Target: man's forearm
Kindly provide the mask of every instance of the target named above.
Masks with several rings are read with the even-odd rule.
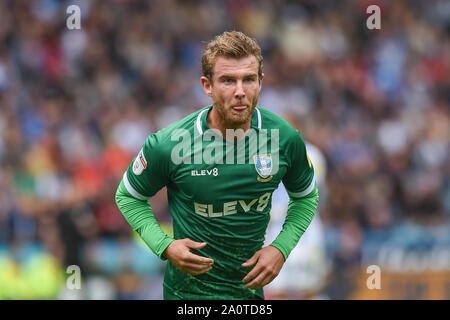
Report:
[[[313,218],[317,208],[319,196],[317,186],[316,186],[312,192],[306,197],[299,199],[291,199],[288,208],[284,224],[280,233],[277,237],[271,244],[273,246],[279,249],[282,253],[285,259],[286,260],[293,249],[297,244],[299,240],[310,224]]]
[[[171,238],[162,231],[158,222],[155,217],[152,209],[149,203],[135,198],[127,191],[122,181],[117,190],[115,198],[118,207],[129,224],[136,231],[151,250],[159,257],[164,260],[163,252],[174,239]]]

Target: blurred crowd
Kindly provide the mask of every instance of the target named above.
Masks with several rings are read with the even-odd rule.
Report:
[[[391,228],[407,221],[424,227],[449,224],[450,212],[450,2],[444,0],[416,1],[326,1],[320,0],[282,1],[217,0],[213,1],[163,0],[142,1],[134,0],[99,1],[61,0],[2,0],[0,4],[0,298],[67,299],[161,299],[164,264],[147,249],[133,232],[115,205],[114,194],[124,172],[148,135],[210,103],[200,85],[202,51],[209,40],[226,30],[240,30],[255,38],[262,48],[265,78],[258,104],[285,117],[300,130],[306,140],[322,151],[327,163],[326,190],[320,194],[320,216],[324,227],[333,238],[329,251],[334,270],[357,267],[361,260],[361,247],[367,230]],[[156,216],[167,232],[171,232],[171,218],[164,189],[150,200]],[[80,266],[83,291],[64,290],[69,265]],[[381,30],[368,30],[366,9],[372,3],[381,7]],[[81,8],[81,30],[68,30],[66,8],[74,3]]]

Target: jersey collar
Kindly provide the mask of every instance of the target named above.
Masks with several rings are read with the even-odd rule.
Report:
[[[196,127],[198,132],[202,135],[206,130],[210,129],[210,128],[207,122],[207,116],[209,112],[212,108],[212,104],[202,109],[198,115],[195,124]],[[251,128],[258,129],[256,130],[261,130],[262,126],[262,122],[260,110],[259,109],[257,105],[252,115],[251,124]]]

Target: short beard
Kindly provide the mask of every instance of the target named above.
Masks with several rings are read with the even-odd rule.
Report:
[[[216,108],[216,109],[218,113],[221,117],[226,128],[231,129],[236,129],[241,127],[246,123],[251,120],[252,115],[256,107],[258,100],[258,95],[256,95],[251,104],[247,110],[247,115],[243,118],[227,117],[226,111],[224,109],[224,102],[215,103],[213,104],[217,106],[218,105],[222,107]],[[232,112],[232,108],[231,110],[228,112]]]

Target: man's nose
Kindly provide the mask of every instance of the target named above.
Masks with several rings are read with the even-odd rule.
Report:
[[[235,94],[235,98],[240,99],[244,98],[245,97],[245,93],[243,87],[243,85],[242,81],[237,81],[236,89]]]

